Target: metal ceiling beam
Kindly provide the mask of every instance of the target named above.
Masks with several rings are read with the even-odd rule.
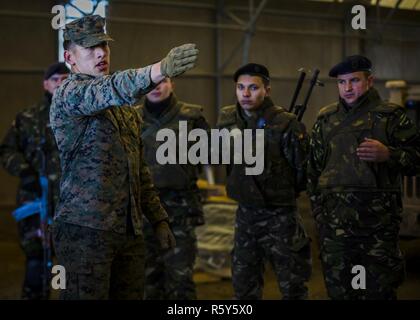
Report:
[[[195,3],[179,1],[175,1],[145,0],[110,0],[109,3],[119,4],[142,5],[162,6],[171,7],[191,9],[198,9],[217,10],[216,6],[211,4],[199,3],[195,2]]]
[[[247,25],[244,29],[244,34],[240,40],[235,46],[223,64],[219,67],[219,72],[223,72],[223,71],[233,58],[239,51],[240,47],[245,48],[245,42],[247,38],[247,32],[253,28],[255,28],[255,23],[262,11],[267,2],[267,0],[263,0],[260,4],[254,15],[253,14],[251,18]],[[243,54],[243,61],[245,57],[246,59],[244,52]]]
[[[214,23],[188,22],[182,21],[164,20],[129,18],[117,17],[108,17],[107,21],[116,23],[139,24],[143,25],[160,26],[186,27],[191,28],[216,29],[219,28],[223,30],[239,31],[243,32],[247,28],[231,24],[222,24],[218,25]],[[256,32],[268,32],[289,35],[316,36],[338,38],[343,36],[342,32],[319,31],[305,30],[299,30],[282,28],[266,27],[256,27]],[[53,14],[45,13],[40,13],[16,11],[0,11],[0,16],[19,18],[28,18],[51,19]],[[390,41],[413,43],[419,43],[420,39],[405,39],[389,37],[384,37],[383,40]],[[375,40],[375,37],[371,36],[363,36],[356,34],[349,34],[348,38],[358,39],[359,38],[365,38],[369,40]],[[416,27],[419,27],[417,23]]]
[[[385,19],[384,20],[383,24],[382,25],[383,28],[392,17],[394,14],[396,10],[398,10],[399,7],[402,2],[402,0],[398,0],[395,5],[389,12]]]
[[[222,108],[222,74],[221,70],[222,60],[222,33],[220,28],[215,29],[215,46],[216,44],[215,50],[216,62],[215,66],[216,92],[216,108]],[[215,17],[216,25],[219,26],[222,22],[224,7],[224,0],[217,0],[217,5],[218,11],[217,9]]]
[[[285,10],[273,9],[268,8],[264,9],[264,14],[269,15],[279,16],[292,17],[304,18],[313,19],[338,20],[342,17],[338,15],[324,14],[310,13]],[[239,6],[226,6],[226,10],[228,10],[232,12],[242,12],[247,13],[249,9],[247,7]]]
[[[254,5],[253,0],[249,0],[249,8],[250,20],[245,31],[245,33],[243,37],[243,49],[242,64],[244,64],[248,63],[251,40],[256,31],[256,23],[268,1],[269,0],[262,0],[254,13]]]
[[[206,4],[165,1],[152,1],[142,0],[138,1],[134,0],[110,0],[110,4],[122,4],[127,3],[136,4],[165,5],[174,7],[185,8],[203,9],[216,10],[213,5]],[[340,21],[342,20],[342,16],[338,15],[322,14],[298,12],[265,8],[263,13],[266,15],[272,15],[288,17],[292,17],[306,19],[316,19]],[[51,18],[51,14],[47,13],[40,13],[16,11],[9,11],[0,11],[0,16],[26,17],[39,18]],[[238,6],[226,6],[224,11],[229,11],[233,14],[236,12],[248,12],[249,8]],[[389,22],[388,25],[392,26],[413,27],[418,28],[418,23],[402,22]],[[367,22],[377,22],[376,19],[367,18]],[[236,22],[240,22],[236,18]],[[235,16],[239,19],[241,17]]]
[[[231,11],[229,10],[223,10],[224,15],[225,15],[230,18],[233,22],[235,22],[241,26],[245,26],[245,21],[241,19]]]

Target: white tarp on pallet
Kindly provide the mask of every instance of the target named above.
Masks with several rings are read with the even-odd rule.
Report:
[[[198,254],[196,261],[196,269],[203,271],[225,278],[231,278],[231,273],[230,267],[231,265],[231,251],[233,247],[234,223],[237,206],[236,204],[218,203],[208,203],[203,206],[205,216],[206,224],[197,228]]]

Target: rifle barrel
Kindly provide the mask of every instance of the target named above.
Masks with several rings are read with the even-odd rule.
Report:
[[[292,112],[295,106],[296,101],[302,87],[304,80],[306,76],[306,72],[305,71],[301,71],[294,94],[289,108],[289,112]]]
[[[314,87],[317,83],[318,78],[320,71],[319,69],[316,69],[311,79],[310,85],[303,104],[301,109],[297,117],[298,121],[301,121],[306,110],[309,99],[312,93],[312,91]]]

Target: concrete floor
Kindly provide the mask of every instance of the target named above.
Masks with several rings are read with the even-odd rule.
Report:
[[[17,238],[16,224],[10,214],[10,208],[0,208],[0,299],[19,299],[22,280],[24,270],[23,267],[24,257],[18,245]],[[398,292],[399,299],[420,299],[420,239],[401,239],[401,247],[406,257],[407,269],[407,278],[404,284],[400,288]],[[312,239],[313,270],[313,274],[309,284],[309,299],[327,299],[326,291],[324,286],[322,274],[318,257],[318,250],[315,239],[316,235],[313,223],[309,215],[308,205],[305,199],[301,206],[300,210],[304,219],[305,226]],[[232,299],[233,291],[231,283],[229,279],[224,279],[203,273],[197,273],[193,276],[197,284],[198,299]],[[264,299],[279,299],[281,296],[278,290],[275,278],[273,273],[268,266],[265,278]],[[53,298],[57,298],[57,293],[53,293]]]

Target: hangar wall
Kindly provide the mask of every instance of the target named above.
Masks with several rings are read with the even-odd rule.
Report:
[[[376,25],[376,16],[386,17],[391,9],[376,9],[368,7],[367,32],[355,31],[350,28],[351,4],[327,4],[310,1],[268,1],[257,21],[250,41],[248,61],[262,63],[269,67],[272,77],[272,95],[276,104],[288,106],[298,77],[297,69],[303,67],[310,69],[319,68],[321,80],[326,84],[324,88],[315,88],[304,122],[310,128],[320,107],[335,100],[337,96],[335,82],[327,77],[329,68],[344,56],[360,52],[366,54],[374,62],[377,87],[386,98],[385,82],[390,79],[403,79],[411,83],[420,83],[420,12],[398,10],[384,26]],[[107,30],[116,41],[111,44],[111,70],[118,70],[146,65],[158,61],[174,46],[188,42],[196,42],[200,50],[199,63],[195,69],[176,80],[176,92],[180,99],[205,106],[205,114],[213,126],[216,122],[218,107],[234,102],[234,85],[231,79],[233,73],[243,62],[242,42],[245,34],[243,30],[250,18],[247,2],[235,0],[175,1],[109,0]],[[4,136],[16,113],[42,98],[42,77],[44,68],[57,58],[57,36],[50,23],[52,6],[61,2],[48,0],[37,1],[19,0],[0,2],[0,40],[2,49],[0,55],[0,99],[1,103],[0,136]],[[14,201],[17,179],[10,176],[0,168],[0,205],[11,205]],[[256,8],[262,1],[254,1]]]

